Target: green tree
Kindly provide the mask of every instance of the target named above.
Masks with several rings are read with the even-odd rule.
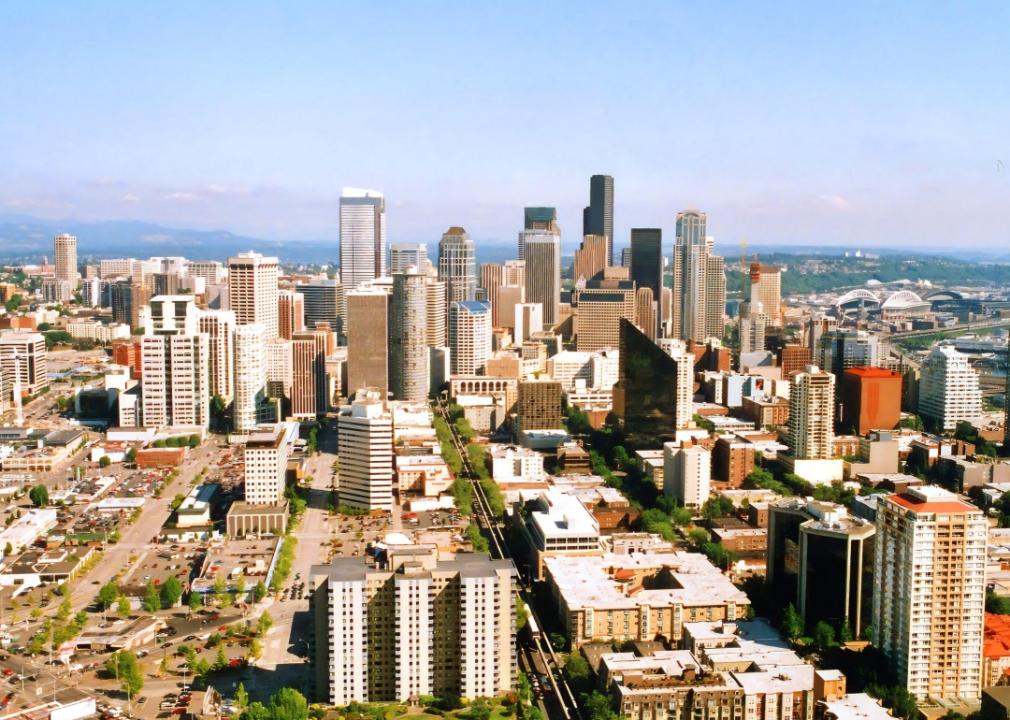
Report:
[[[214,671],[220,671],[226,668],[228,664],[228,659],[225,653],[223,646],[219,645],[217,651],[213,665]]]
[[[174,576],[169,576],[162,585],[160,591],[160,602],[162,608],[167,609],[174,607],[179,601],[182,595],[182,587],[180,581]]]
[[[1010,597],[1002,596],[996,594],[990,591],[986,593],[985,608],[986,612],[995,614],[1010,615]]]
[[[113,582],[109,582],[100,588],[97,599],[98,606],[103,610],[109,609],[116,602],[120,595],[118,587]]]
[[[236,581],[235,591],[237,596],[241,599],[243,599],[247,589],[246,585],[246,581],[244,575],[240,575]]]
[[[33,486],[29,492],[29,497],[32,503],[37,507],[46,507],[49,503],[49,495],[48,490],[45,485],[39,484],[34,486]]]
[[[262,637],[269,631],[273,624],[272,616],[268,612],[264,611],[257,620],[256,633],[257,635]]]
[[[244,685],[244,683],[240,682],[234,694],[234,700],[235,704],[240,710],[244,710],[248,707],[249,701],[249,697]]]
[[[136,448],[130,447],[126,452],[124,457],[126,462],[130,464],[134,463],[136,459],[137,452]]]
[[[571,683],[577,687],[581,687],[585,685],[589,679],[590,673],[589,664],[579,650],[573,650],[566,661],[564,667],[565,673]]]
[[[786,606],[781,623],[781,630],[786,637],[790,639],[796,639],[802,634],[802,620],[796,611],[795,606],[791,602]]]
[[[839,630],[839,642],[844,643],[851,642],[853,639],[853,635],[851,627],[847,619],[845,619],[841,624]]]
[[[264,599],[267,593],[267,589],[265,585],[262,581],[259,581],[253,589],[253,600],[258,603]]]
[[[239,717],[239,720],[271,720],[270,711],[261,703],[257,702],[253,702],[243,711]]]
[[[822,620],[817,623],[814,629],[813,636],[814,645],[821,650],[826,650],[836,646],[835,633],[834,628],[828,623]]]
[[[595,691],[583,696],[583,704],[588,720],[618,720],[618,715],[613,709],[611,700],[609,696],[598,691]]]
[[[132,607],[129,599],[125,596],[120,596],[117,605],[117,614],[124,619],[129,618],[132,612]]]
[[[112,464],[111,458],[107,455],[102,455],[99,461],[99,468],[106,468]]]
[[[121,689],[131,697],[136,696],[144,686],[144,676],[136,656],[130,651],[122,650],[114,653],[106,662],[105,667],[108,672],[118,678]]]
[[[145,595],[142,602],[143,609],[150,613],[154,613],[161,608],[161,599],[157,588],[152,581],[149,581],[146,586]]]
[[[710,534],[703,528],[695,527],[688,531],[687,536],[689,541],[694,547],[699,548],[710,541]]]
[[[295,689],[285,687],[277,691],[270,699],[268,705],[271,720],[308,720],[308,705],[304,696]]]
[[[187,604],[191,613],[197,613],[203,604],[201,593],[194,591],[190,591],[187,601]]]
[[[70,616],[72,612],[72,609],[69,597],[64,596],[57,610],[57,618],[61,621],[66,621]]]
[[[185,496],[181,494],[176,494],[170,503],[170,507],[172,511],[176,511],[182,504],[185,500]]]

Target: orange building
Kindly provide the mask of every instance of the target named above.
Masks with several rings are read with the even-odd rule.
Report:
[[[803,371],[807,365],[811,364],[811,349],[803,345],[795,344],[786,344],[779,350],[778,357],[779,365],[782,369],[782,379],[789,379],[792,373]]]
[[[114,364],[123,365],[131,368],[131,374],[134,379],[139,379],[141,375],[141,361],[140,342],[126,341],[113,344],[112,353]]]
[[[844,430],[862,435],[872,430],[887,430],[896,428],[900,421],[902,386],[902,376],[897,372],[877,367],[858,367],[845,370],[842,378],[841,399],[842,404],[841,425]]]
[[[984,687],[1007,684],[1010,667],[1010,616],[1000,614],[986,613],[984,625],[983,668],[982,683]]]

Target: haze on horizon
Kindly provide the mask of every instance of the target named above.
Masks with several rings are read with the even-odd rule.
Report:
[[[386,194],[390,241],[436,241],[448,225],[463,225],[479,241],[514,242],[525,205],[557,205],[566,246],[577,241],[591,173],[614,175],[616,245],[624,245],[630,227],[662,227],[671,237],[677,211],[696,206],[709,213],[709,228],[720,243],[888,245],[1007,249],[1010,214],[1010,141],[1007,137],[1010,6],[988,2],[964,6],[851,3],[842,6],[633,3],[325,3],[214,5],[184,4],[11,4],[0,27],[0,214],[84,220],[137,219],[181,227],[225,229],[267,239],[336,241],[341,186],[375,187]]]

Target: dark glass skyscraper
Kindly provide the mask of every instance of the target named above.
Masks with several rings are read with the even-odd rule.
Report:
[[[613,228],[613,177],[608,175],[593,175],[590,180],[590,205],[584,209],[583,218],[583,235],[605,235],[608,239],[608,266],[613,265],[613,245],[614,241]]]
[[[652,289],[652,296],[658,305],[661,299],[663,286],[662,277],[663,273],[662,264],[662,230],[657,228],[633,228],[631,232],[631,257],[630,278],[638,288],[646,287]],[[660,320],[660,312],[656,313],[657,327]],[[653,328],[653,333],[657,332],[657,328]]]
[[[679,361],[667,353],[627,319],[621,318],[620,326],[619,379],[613,390],[613,411],[622,422],[627,442],[632,447],[661,447],[664,442],[674,441],[677,429],[678,383],[683,374],[679,373]]]

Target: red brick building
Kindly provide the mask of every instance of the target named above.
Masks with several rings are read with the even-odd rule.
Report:
[[[842,405],[841,420],[841,427],[846,431],[864,435],[871,430],[888,430],[896,428],[900,423],[902,387],[902,376],[897,372],[877,367],[858,367],[845,370],[842,377],[841,398]]]

